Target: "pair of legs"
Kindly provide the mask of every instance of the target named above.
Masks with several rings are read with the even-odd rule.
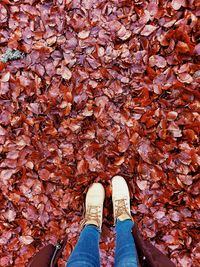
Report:
[[[79,240],[74,249],[67,263],[67,267],[100,267],[99,242],[100,236],[100,232],[97,226],[93,225],[87,225],[81,233]],[[135,245],[134,240],[131,233],[131,229],[134,223],[128,219],[123,221],[117,221],[116,228],[116,241],[115,264],[116,267],[134,267],[138,266],[137,261]]]
[[[86,198],[86,211],[85,218],[83,222],[83,229],[81,233],[78,241],[73,251],[68,260],[67,267],[100,267],[99,243],[101,230],[102,221],[103,203],[105,195],[104,190],[100,184],[94,184],[88,191]],[[114,218],[116,225],[116,241],[115,264],[116,267],[137,267],[137,254],[135,245],[133,237],[131,231],[134,223],[130,214],[130,198],[129,194],[128,187],[123,177],[119,176],[115,176],[112,180],[113,192],[112,198],[113,202]]]

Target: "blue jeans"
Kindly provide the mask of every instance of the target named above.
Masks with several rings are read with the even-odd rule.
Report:
[[[100,237],[100,233],[99,228],[94,225],[86,225],[82,231],[79,239],[71,255],[70,256],[66,267],[100,267],[99,243]],[[129,219],[123,221],[117,221],[116,228],[116,244],[115,263],[115,267],[138,267],[137,260],[137,254],[134,240],[131,231],[134,223]]]

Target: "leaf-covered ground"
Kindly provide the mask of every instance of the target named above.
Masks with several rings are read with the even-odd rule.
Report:
[[[113,175],[120,174],[124,176],[129,184],[132,198],[131,203],[132,213],[145,239],[149,240],[172,259],[178,267],[200,267],[197,226],[200,218],[198,211],[200,201],[199,192],[200,185],[198,169],[200,162],[199,138],[200,108],[199,96],[200,68],[200,2],[196,0],[112,0],[0,0],[0,56],[5,55],[8,48],[25,53],[22,58],[0,62],[0,228],[0,266],[25,266],[31,256],[45,244],[50,242],[55,243],[68,232],[69,241],[58,264],[63,267],[79,236],[85,193],[91,183],[100,181],[105,187],[107,198],[105,204],[103,234],[100,243],[102,266],[113,266],[114,244],[114,235],[110,181]]]

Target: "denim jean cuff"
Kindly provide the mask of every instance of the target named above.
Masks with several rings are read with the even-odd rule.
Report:
[[[128,218],[127,219],[120,221],[122,220],[118,219],[117,218],[116,223],[121,222],[132,221],[134,224],[134,221],[132,219]]]
[[[96,229],[100,234],[101,232],[101,231],[99,227],[94,224],[86,224],[83,229],[87,227],[93,227],[91,228]]]

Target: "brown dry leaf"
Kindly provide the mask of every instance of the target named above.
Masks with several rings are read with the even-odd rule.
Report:
[[[31,244],[34,240],[31,236],[20,236],[19,239],[22,244],[27,245]]]
[[[176,111],[170,111],[169,113],[168,111],[167,118],[168,121],[173,121],[177,118],[178,114]]]
[[[88,170],[88,166],[89,166],[87,161],[82,159],[82,160],[79,161],[77,165],[77,174],[86,174]]]
[[[190,185],[193,183],[193,180],[191,175],[179,175],[177,179],[178,179],[184,184],[189,186]]]
[[[178,41],[177,45],[176,43],[176,51],[180,52],[178,53],[183,53],[183,54],[191,51],[190,50],[190,49],[187,43],[181,41]]]
[[[38,170],[40,171],[38,172],[41,179],[44,180],[48,180],[50,175],[50,172],[46,169],[40,169],[42,170]]]
[[[156,26],[150,25],[145,25],[145,26],[141,32],[141,35],[146,36],[148,36],[154,32],[157,28]]]
[[[163,56],[156,55],[154,55],[150,57],[149,60],[149,65],[152,67],[157,66],[158,68],[162,68],[166,67],[167,63],[165,59],[166,58],[161,57]]]
[[[163,211],[158,211],[153,214],[155,219],[160,219],[164,217],[165,216],[165,212]]]
[[[78,33],[78,37],[81,39],[85,39],[89,37],[90,33],[90,31],[88,30],[84,30]]]
[[[48,38],[46,41],[49,46],[51,46],[56,43],[57,39],[57,37],[55,36],[51,36],[53,37]]]
[[[7,222],[11,222],[15,220],[16,216],[16,212],[13,210],[10,209],[4,213],[4,217],[9,221]]]
[[[72,76],[72,72],[66,67],[62,67],[62,68],[57,70],[57,74],[60,74],[61,75],[63,79],[68,80],[70,80]]]
[[[200,43],[196,45],[194,49],[194,52],[198,55],[200,55]]]
[[[129,39],[131,35],[131,31],[126,30],[126,28],[122,25],[121,27],[117,32],[118,37],[122,40],[123,40],[123,41],[128,39],[128,37]]]
[[[185,83],[189,84],[193,82],[193,80],[192,76],[188,73],[180,73],[177,78],[178,80],[184,83]]]
[[[122,133],[122,135],[121,133],[118,139],[118,149],[120,152],[124,152],[128,149],[129,145],[130,144],[129,139],[126,133]]]
[[[1,78],[1,82],[8,82],[10,78],[10,72],[6,72],[8,73],[4,73]]]
[[[178,10],[183,6],[185,6],[185,0],[172,0],[171,5],[174,10]]]
[[[7,170],[2,170],[0,175],[1,181],[2,179],[4,183],[5,182],[10,179],[15,172],[15,170],[11,169],[5,169]]]
[[[7,9],[6,9],[4,5],[0,4],[0,22],[3,23],[7,21],[8,15]]]
[[[6,135],[7,131],[2,127],[0,125],[0,135],[2,136]]]
[[[144,190],[147,189],[148,185],[148,182],[145,180],[139,181],[141,180],[137,180],[136,182],[138,186],[140,189],[140,190]]]

